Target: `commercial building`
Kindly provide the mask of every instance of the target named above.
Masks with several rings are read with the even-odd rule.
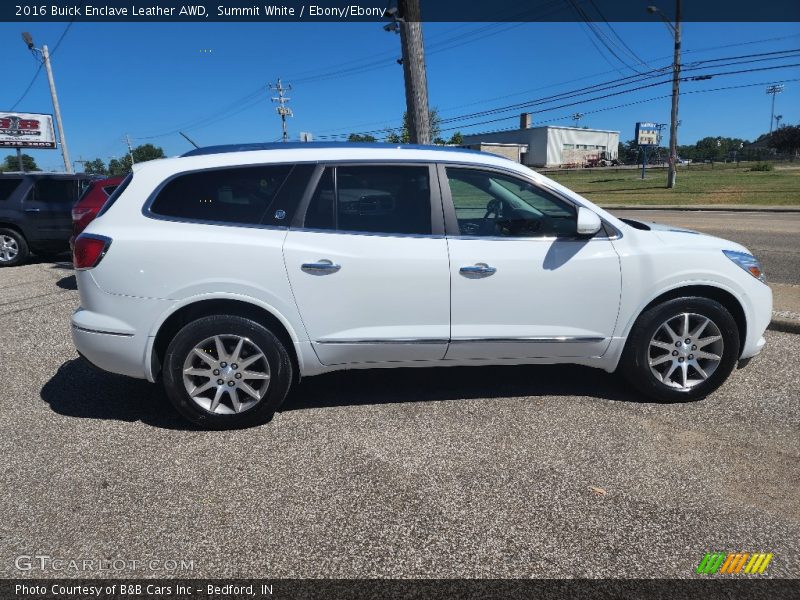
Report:
[[[559,126],[546,126],[532,127],[530,113],[521,114],[520,129],[467,135],[463,135],[463,144],[467,147],[495,153],[513,158],[515,154],[519,154],[519,162],[527,166],[538,167],[583,166],[597,160],[611,161],[617,158],[618,153],[619,135],[618,131]]]

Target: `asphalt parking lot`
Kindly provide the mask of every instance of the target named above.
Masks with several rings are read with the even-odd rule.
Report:
[[[242,432],[193,431],[173,412],[158,386],[96,371],[78,358],[70,340],[69,317],[79,302],[69,263],[41,262],[0,271],[0,373],[3,383],[0,416],[0,577],[18,577],[17,556],[41,554],[68,559],[193,561],[193,569],[174,573],[182,577],[691,577],[705,552],[763,551],[775,554],[765,577],[800,577],[800,336],[769,331],[766,351],[710,398],[694,403],[663,405],[642,402],[612,375],[582,367],[449,368],[339,373],[304,380],[270,424]],[[157,577],[171,574],[147,569],[112,572],[117,577]],[[92,572],[33,570],[29,576],[97,576]]]

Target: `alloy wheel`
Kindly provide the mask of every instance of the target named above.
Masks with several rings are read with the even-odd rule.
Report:
[[[184,386],[192,401],[205,410],[214,414],[236,414],[244,412],[254,407],[264,398],[270,383],[270,366],[263,351],[249,338],[236,335],[218,335],[204,339],[188,353],[183,366],[183,380]]]
[[[719,327],[709,318],[699,314],[685,312],[667,319],[656,330],[650,341],[648,349],[648,360],[651,373],[660,382],[669,387],[682,391],[687,391],[711,377],[721,362],[724,349],[723,337]]]
[[[4,235],[0,235],[0,262],[11,262],[19,255],[19,247],[17,241],[11,236],[3,234]]]

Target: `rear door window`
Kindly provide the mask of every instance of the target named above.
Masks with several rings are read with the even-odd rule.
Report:
[[[188,173],[175,177],[164,186],[150,206],[150,212],[156,215],[183,220],[235,224],[255,225],[263,223],[284,226],[288,224],[294,207],[302,194],[313,166],[274,165],[262,166],[238,167]]]
[[[308,207],[304,223],[305,228],[365,233],[427,235],[432,234],[430,174],[427,166],[406,165],[333,166],[326,168]]]

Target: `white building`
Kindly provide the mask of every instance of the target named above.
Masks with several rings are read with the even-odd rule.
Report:
[[[521,129],[477,134],[463,135],[463,146],[491,152],[493,147],[516,145],[523,149],[520,162],[528,166],[540,167],[581,166],[596,158],[610,160],[616,159],[618,154],[619,132],[615,131],[561,126],[550,126],[530,127],[530,114],[525,113],[521,115]]]

